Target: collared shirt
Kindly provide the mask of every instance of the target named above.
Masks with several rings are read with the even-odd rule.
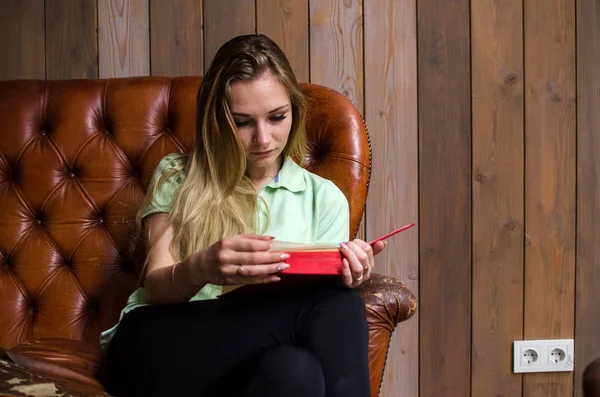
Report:
[[[289,157],[284,159],[282,166],[275,179],[259,190],[257,218],[257,228],[260,234],[273,236],[278,240],[298,243],[317,244],[338,244],[349,239],[349,206],[345,196],[333,182],[311,173],[298,165]],[[169,212],[179,187],[185,178],[184,174],[180,172],[169,177],[158,187],[142,214],[142,218],[154,213]],[[172,154],[162,159],[155,171],[148,190],[149,196],[153,192],[155,184],[163,173],[170,172],[174,167],[185,168],[186,158],[180,155]],[[128,312],[138,307],[148,305],[144,289],[139,287],[129,298],[126,306],[121,313],[120,320]],[[207,283],[190,301],[217,298],[221,293],[223,287]],[[119,324],[101,334],[101,344],[103,348],[107,347]]]

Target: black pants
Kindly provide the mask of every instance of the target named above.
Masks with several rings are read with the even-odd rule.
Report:
[[[246,298],[234,298],[192,302],[178,305],[156,305],[137,308],[124,317],[108,349],[107,356],[109,391],[118,396],[257,396],[366,397],[370,395],[367,353],[368,335],[364,302],[354,290],[335,286],[318,286]]]

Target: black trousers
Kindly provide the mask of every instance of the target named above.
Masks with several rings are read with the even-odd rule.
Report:
[[[364,302],[356,291],[344,287],[327,285],[299,288],[247,298],[235,298],[190,302],[178,305],[159,305],[140,307],[125,315],[108,349],[107,356],[109,392],[119,396],[233,396],[256,397],[260,396],[367,397],[370,393],[367,353],[368,347],[368,332]]]

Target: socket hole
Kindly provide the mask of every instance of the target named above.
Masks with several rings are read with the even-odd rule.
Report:
[[[524,351],[522,355],[522,359],[524,364],[529,365],[536,363],[539,359],[538,354],[535,350],[531,349],[528,349]]]
[[[566,359],[566,355],[564,350],[560,348],[554,348],[550,353],[550,361],[555,364],[561,363]]]

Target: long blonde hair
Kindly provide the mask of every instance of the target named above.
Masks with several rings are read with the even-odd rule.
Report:
[[[193,253],[209,246],[223,237],[252,232],[261,233],[265,230],[257,230],[257,191],[246,173],[246,155],[227,101],[229,89],[233,82],[253,80],[266,72],[272,73],[286,88],[290,96],[292,108],[292,124],[289,138],[282,154],[303,161],[306,153],[306,101],[287,59],[280,48],[266,35],[244,35],[231,39],[218,50],[198,90],[196,145],[187,162],[185,167],[174,168],[159,179],[155,185],[155,189],[174,174],[185,173],[185,177],[175,197],[169,219],[174,231],[171,250],[176,260],[181,260]],[[141,218],[137,225],[141,228]]]

